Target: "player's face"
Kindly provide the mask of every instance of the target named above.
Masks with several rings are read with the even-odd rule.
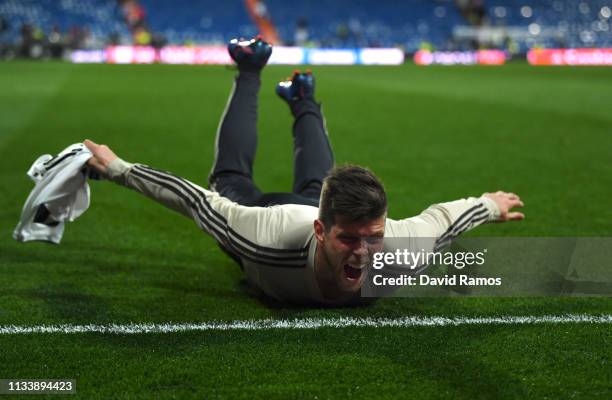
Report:
[[[327,232],[324,228],[316,234],[328,268],[328,273],[332,275],[339,290],[345,293],[355,293],[360,289],[367,275],[367,268],[370,263],[373,254],[382,250],[386,216],[384,215],[378,218],[364,222],[351,222],[345,223],[341,221],[334,224]]]

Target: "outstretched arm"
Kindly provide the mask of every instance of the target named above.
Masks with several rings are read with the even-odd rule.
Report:
[[[494,193],[485,193],[479,198],[474,197],[450,202],[432,205],[419,215],[414,217],[396,221],[392,220],[388,221],[387,226],[389,230],[388,236],[401,237],[415,237],[435,239],[435,249],[443,247],[460,234],[484,223],[514,221],[524,219],[524,214],[517,211],[511,211],[516,207],[524,207],[523,203],[519,196],[513,193],[499,191]]]
[[[242,206],[214,192],[203,188],[187,180],[164,171],[160,171],[145,165],[127,163],[117,156],[109,147],[87,140],[83,143],[91,150],[93,156],[87,164],[105,178],[132,189],[194,220],[200,228],[211,235],[227,250],[240,257],[254,261],[264,260],[268,264],[291,264],[302,265],[307,255],[307,236],[300,231],[300,227],[312,225],[295,220],[296,216],[306,217],[313,213],[311,221],[317,216],[310,209],[305,212],[304,208],[317,210],[311,207],[294,205],[278,207],[250,207]]]

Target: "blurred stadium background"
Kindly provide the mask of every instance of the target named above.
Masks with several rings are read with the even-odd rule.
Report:
[[[116,45],[150,46],[157,49],[167,46],[222,45],[235,36],[251,37],[258,33],[273,44],[311,48],[398,48],[411,56],[419,50],[434,51],[465,51],[489,49],[503,50],[507,57],[524,58],[530,49],[560,48],[587,49],[612,47],[612,3],[608,0],[412,0],[398,2],[393,0],[333,0],[288,2],[280,0],[234,0],[221,2],[209,0],[193,1],[131,0],[0,0],[0,53],[3,58],[69,58],[70,50],[97,50]]]

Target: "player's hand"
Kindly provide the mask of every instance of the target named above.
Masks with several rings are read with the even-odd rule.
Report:
[[[493,193],[484,193],[481,197],[486,197],[494,201],[500,211],[500,215],[496,222],[501,222],[521,220],[525,218],[523,213],[511,210],[516,207],[522,207],[525,205],[517,194],[500,191]]]
[[[89,159],[87,163],[91,167],[100,174],[105,175],[109,164],[113,161],[119,157],[106,145],[100,145],[88,139],[86,139],[83,143],[92,153],[93,157]]]

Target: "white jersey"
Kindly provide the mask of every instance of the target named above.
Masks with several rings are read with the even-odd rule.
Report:
[[[249,281],[268,295],[282,301],[302,303],[333,303],[323,297],[317,283],[314,270],[316,243],[314,236],[314,222],[318,217],[318,208],[312,206],[287,204],[268,207],[251,207],[243,206],[180,177],[139,164],[131,164],[117,158],[108,168],[108,178],[141,193],[194,220],[199,227],[214,237],[225,251],[240,263]],[[438,238],[434,246],[450,240],[465,231],[483,223],[497,219],[500,211],[491,199],[481,197],[464,199],[430,206],[418,216],[400,220],[386,219],[385,237]]]
[[[88,159],[92,156],[90,151],[82,144],[78,143],[70,146],[54,157],[48,154],[40,156],[32,165],[26,174],[35,182],[35,186],[29,195],[23,207],[20,220],[13,234],[14,239],[25,242],[35,240],[48,241],[59,244],[63,235],[65,221],[72,221],[86,211],[89,205],[90,193],[86,173],[83,168]]]

